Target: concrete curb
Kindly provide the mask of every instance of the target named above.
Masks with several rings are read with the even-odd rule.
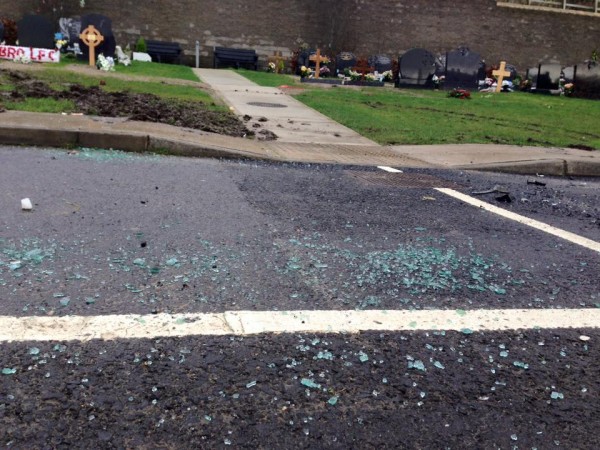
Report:
[[[563,159],[553,159],[549,160],[527,161],[481,164],[475,164],[451,167],[455,169],[497,172],[530,175],[540,174],[554,176],[600,177],[600,161],[587,161]]]
[[[264,151],[253,151],[165,136],[161,133],[154,134],[145,132],[125,131],[89,130],[78,128],[19,125],[11,124],[0,124],[0,144],[7,145],[32,146],[63,148],[84,147],[114,149],[137,153],[150,152],[190,157],[258,160],[263,161],[283,161],[290,162],[294,159],[269,152],[267,143]],[[583,159],[573,158],[543,159],[539,160],[441,166],[431,163],[427,165],[432,168],[443,168],[461,170],[488,171],[530,175],[539,174],[561,176],[600,177],[600,159],[596,160]],[[329,158],[324,164],[349,164],[341,161],[336,162],[336,155],[328,152]],[[401,151],[397,151],[399,159],[398,167],[403,166],[400,162],[402,157],[412,158],[414,155],[404,155]],[[377,165],[377,158],[373,156],[373,165]]]

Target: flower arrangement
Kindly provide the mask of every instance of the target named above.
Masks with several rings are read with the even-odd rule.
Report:
[[[562,91],[561,93],[566,96],[571,96],[573,95],[575,86],[574,83],[567,83],[562,87]]]
[[[392,70],[387,70],[389,71],[385,71],[380,74],[381,80],[381,81],[385,81],[389,82],[393,81],[393,74]]]
[[[440,89],[443,84],[445,80],[445,76],[444,75],[438,76],[434,74],[432,77],[432,82],[435,90]]]
[[[305,66],[302,66],[300,70],[301,79],[302,78],[309,78],[313,76],[313,70]]]
[[[273,62],[269,62],[267,66],[266,71],[270,73],[274,73],[276,70],[276,64]]]
[[[64,39],[59,39],[55,41],[55,45],[58,50],[61,50],[62,47],[68,43],[68,41]]]
[[[448,92],[448,97],[462,99],[460,100],[470,99],[471,95],[470,91],[465,89],[456,88]]]
[[[103,54],[99,54],[97,60],[97,65],[98,69],[105,71],[114,71],[114,59],[111,57],[106,58]]]
[[[371,73],[368,73],[364,75],[364,81],[371,82],[378,81],[378,79],[375,75]]]
[[[326,77],[330,75],[331,74],[331,70],[326,66],[321,66],[319,71],[319,75],[322,77]]]
[[[22,54],[15,56],[15,57],[13,61],[17,63],[25,64],[29,64],[32,62],[30,58],[30,57],[27,56],[23,54]]]

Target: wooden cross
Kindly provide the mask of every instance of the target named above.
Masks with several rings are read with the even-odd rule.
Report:
[[[268,61],[270,64],[271,62],[275,64],[275,73],[279,73],[282,60],[283,62],[282,52],[280,51],[274,51],[273,56],[269,56]]]
[[[358,62],[357,66],[351,69],[360,74],[361,74],[361,80],[364,80],[366,74],[374,72],[374,67],[369,66],[367,61],[363,59],[362,59]]]
[[[324,56],[321,55],[320,49],[317,49],[316,54],[309,57],[309,60],[315,62],[316,65],[315,70],[315,78],[319,78],[320,72],[320,66],[321,62],[328,60],[328,58]]]
[[[104,40],[104,38],[100,32],[93,25],[89,25],[86,29],[83,30],[79,36],[83,43],[89,47],[89,66],[95,66],[96,61],[95,52],[95,48],[101,44]]]
[[[501,92],[502,88],[503,79],[510,76],[511,74],[510,72],[506,70],[506,63],[505,61],[501,61],[500,66],[498,70],[494,70],[492,73],[493,76],[497,76],[497,83],[496,92]]]

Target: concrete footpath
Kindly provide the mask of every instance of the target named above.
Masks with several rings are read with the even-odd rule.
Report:
[[[271,141],[230,137],[154,123],[130,121],[126,119],[76,115],[65,115],[8,111],[0,113],[0,144],[43,146],[64,148],[85,147],[108,148],[139,152],[152,151],[184,156],[238,158],[279,161],[424,168],[439,168],[485,170],[530,174],[585,176],[600,176],[600,152],[570,149],[469,144],[465,145],[381,146],[304,105],[285,93],[285,89],[260,87],[231,70],[194,69],[203,82],[252,128],[256,123],[261,126],[255,130],[267,130],[277,135],[277,140]]]

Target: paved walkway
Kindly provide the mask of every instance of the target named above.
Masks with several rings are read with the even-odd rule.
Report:
[[[204,83],[208,84],[239,116],[250,116],[249,125],[256,124],[276,134],[279,142],[288,143],[378,146],[375,142],[363,137],[354,131],[336,122],[287,95],[280,89],[273,87],[261,87],[242,76],[231,70],[194,69],[194,71]]]

